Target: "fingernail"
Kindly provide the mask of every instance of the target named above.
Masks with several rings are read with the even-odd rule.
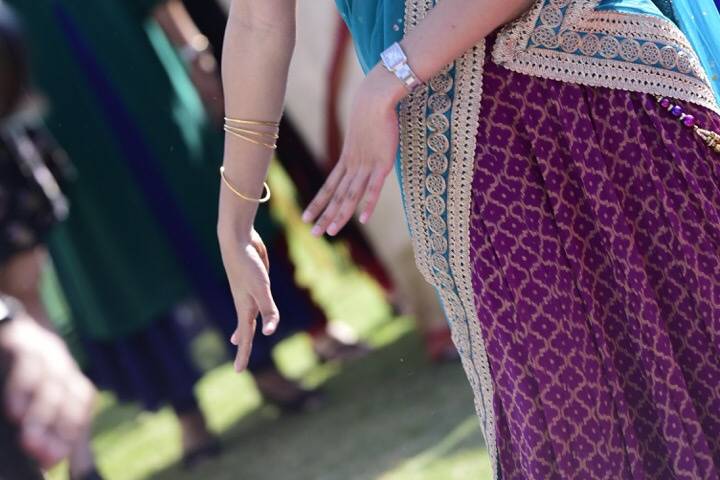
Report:
[[[328,233],[329,234],[333,236],[337,234],[338,226],[336,223],[331,223],[327,231]]]
[[[360,216],[359,220],[361,224],[364,224],[368,222],[369,216],[367,212],[363,212]]]
[[[317,225],[312,228],[311,233],[313,235],[317,237],[322,235],[322,229],[318,226]]]
[[[266,335],[271,335],[275,330],[275,324],[273,323],[268,323],[268,324],[264,326],[263,333]]]
[[[238,342],[236,337],[234,333],[230,338],[230,343],[236,346],[237,346]]]
[[[304,213],[303,211],[302,218],[303,222],[307,223],[310,222],[311,218],[311,216],[310,212],[306,211]]]

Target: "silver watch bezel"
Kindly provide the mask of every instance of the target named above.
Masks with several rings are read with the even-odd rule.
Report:
[[[423,85],[408,63],[408,59],[401,45],[397,41],[381,53],[381,60],[384,67],[398,78],[410,92]]]

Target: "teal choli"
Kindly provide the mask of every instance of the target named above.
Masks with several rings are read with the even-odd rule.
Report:
[[[716,97],[720,103],[720,15],[712,0],[600,0],[596,10],[642,15],[648,15],[666,18],[676,23],[687,37],[696,51],[707,74]],[[336,0],[339,11],[352,33],[359,61],[364,71],[369,71],[378,61],[381,52],[391,44],[401,39],[404,32],[404,23],[405,4],[404,0]]]

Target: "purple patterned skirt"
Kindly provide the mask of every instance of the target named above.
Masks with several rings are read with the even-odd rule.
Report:
[[[720,158],[648,95],[574,85],[510,72],[487,60],[474,178],[471,237],[475,297],[492,373],[499,466],[503,480],[594,479],[720,479]],[[720,131],[720,117],[698,107],[685,105],[704,127]]]

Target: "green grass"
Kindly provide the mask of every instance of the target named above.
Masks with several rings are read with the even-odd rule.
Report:
[[[443,480],[490,479],[490,467],[473,410],[471,393],[459,364],[429,365],[410,318],[392,318],[379,290],[365,275],[352,268],[342,249],[311,238],[290,199],[290,189],[281,173],[274,171],[275,192],[280,192],[277,208],[289,229],[293,253],[299,264],[299,279],[309,285],[332,319],[341,319],[356,328],[376,349],[367,358],[344,365],[317,365],[307,338],[301,334],[284,341],[276,350],[276,358],[284,372],[310,386],[320,386],[327,392],[328,402],[320,411],[297,416],[282,416],[274,408],[263,405],[249,374],[236,375],[227,363],[210,370],[198,385],[197,393],[212,430],[219,434],[225,450],[222,456],[187,473],[180,468],[179,432],[171,410],[165,409],[155,414],[141,413],[132,406],[116,404],[109,395],[103,395],[95,425],[94,444],[101,469],[109,480],[192,480],[365,480]],[[204,364],[215,365],[222,354],[221,338],[204,334],[196,343],[196,352]],[[64,465],[49,474],[50,480],[66,480]]]

